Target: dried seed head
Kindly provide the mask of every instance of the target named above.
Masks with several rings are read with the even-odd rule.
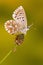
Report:
[[[24,39],[24,34],[18,34],[16,37],[15,41],[17,45],[21,45],[23,43]]]

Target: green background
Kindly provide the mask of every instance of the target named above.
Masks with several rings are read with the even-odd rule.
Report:
[[[30,26],[33,22],[33,25],[27,33],[25,37],[24,41],[22,45],[17,47],[17,50],[14,54],[13,50],[12,53],[7,57],[5,61],[3,61],[0,65],[43,65],[43,0],[0,0],[0,62],[6,54],[12,49],[14,48],[15,44],[14,45],[15,41],[14,43],[15,35],[11,35],[6,32],[4,27],[4,23],[8,20],[13,19],[12,16],[13,11],[18,7],[21,5],[24,7],[26,13],[27,19],[28,26],[29,24]]]

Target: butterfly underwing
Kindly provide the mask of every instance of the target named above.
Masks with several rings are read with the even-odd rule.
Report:
[[[25,34],[26,34],[27,30],[29,30],[27,27],[27,20],[24,8],[21,6],[19,7],[14,11],[12,16],[15,21],[19,24],[20,24],[21,27],[19,31],[20,31]]]
[[[20,32],[24,34],[26,34],[27,30],[29,30],[29,28],[27,26],[27,20],[25,12],[23,7],[21,6],[17,8],[14,12],[12,16],[14,20],[10,20],[6,21],[5,26],[6,31],[11,34],[15,34],[19,32]]]

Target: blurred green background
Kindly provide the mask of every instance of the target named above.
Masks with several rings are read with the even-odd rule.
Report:
[[[11,35],[6,32],[4,27],[4,23],[8,20],[13,19],[12,16],[13,11],[18,7],[21,5],[24,7],[26,13],[28,25],[32,24],[33,22],[33,25],[27,33],[25,37],[24,41],[22,45],[17,47],[17,51],[14,53],[13,51],[2,64],[1,62],[1,65],[43,65],[43,0],[0,0],[0,62],[6,54],[12,49],[13,49],[15,45],[14,42],[15,44],[14,39],[15,39],[15,35]]]

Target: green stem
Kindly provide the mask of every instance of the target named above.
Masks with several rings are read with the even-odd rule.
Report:
[[[11,54],[12,50],[10,50],[7,54],[0,62],[0,64]]]

